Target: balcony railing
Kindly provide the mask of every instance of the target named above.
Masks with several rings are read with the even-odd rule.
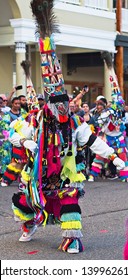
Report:
[[[126,9],[122,8],[122,31],[124,32],[128,32],[128,9]]]
[[[83,2],[85,7],[87,7],[97,9],[104,10],[108,10],[108,1],[106,0],[84,0]]]
[[[102,10],[108,10],[108,0],[58,0],[61,2],[69,4],[73,4],[90,8]]]
[[[61,2],[70,4],[81,5],[81,1],[79,0],[58,0]]]

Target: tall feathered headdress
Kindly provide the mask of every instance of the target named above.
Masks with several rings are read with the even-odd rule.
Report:
[[[32,0],[31,5],[32,11],[36,21],[37,31],[39,35],[39,44],[41,59],[41,65],[43,85],[44,93],[46,101],[51,109],[54,113],[57,118],[59,122],[67,122],[68,118],[68,103],[69,99],[67,94],[65,92],[64,85],[64,81],[60,65],[55,50],[55,46],[53,38],[53,33],[59,32],[57,24],[56,18],[53,11],[54,4],[54,0]]]
[[[111,93],[112,103],[112,107],[115,111],[118,110],[122,110],[124,105],[124,100],[123,100],[121,92],[119,86],[116,74],[114,68],[113,62],[112,59],[112,55],[107,51],[105,51],[101,53],[101,56],[105,63],[109,72],[109,79],[111,84],[111,88],[112,92]]]
[[[30,111],[32,109],[38,108],[38,101],[36,93],[31,79],[30,70],[31,66],[31,62],[27,60],[25,60],[21,62],[21,66],[23,69],[26,77],[27,91],[27,103]]]
[[[34,0],[32,1],[31,2],[31,6],[33,14],[35,17],[36,21],[37,31],[42,39],[46,39],[44,38],[49,37],[54,33],[59,32],[58,26],[57,23],[56,17],[54,14],[53,7],[54,9],[54,1],[52,0]]]

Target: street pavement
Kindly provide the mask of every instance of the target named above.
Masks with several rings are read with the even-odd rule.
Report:
[[[79,200],[82,211],[82,222],[83,228],[82,230],[83,236],[82,240],[85,248],[84,252],[79,254],[69,254],[62,252],[57,249],[61,241],[61,230],[59,225],[48,225],[45,227],[40,226],[30,242],[19,242],[18,240],[21,234],[20,229],[21,224],[14,221],[13,214],[11,208],[11,198],[13,193],[17,191],[17,185],[16,183],[9,187],[4,188],[0,187],[0,196],[1,200],[0,207],[0,259],[3,260],[78,260],[123,260],[123,247],[125,240],[125,223],[128,216],[128,183],[122,183],[119,179],[112,181],[99,178],[94,182],[86,182],[85,187],[85,196]]]

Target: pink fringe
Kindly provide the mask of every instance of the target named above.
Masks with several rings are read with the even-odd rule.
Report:
[[[93,166],[92,166],[91,170],[97,173],[100,173],[101,169],[97,167]]]

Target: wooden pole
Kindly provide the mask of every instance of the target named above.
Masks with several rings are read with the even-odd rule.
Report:
[[[123,73],[123,47],[121,46],[117,46],[116,48],[117,52],[116,57],[115,63],[116,61],[116,73],[119,84],[120,89],[122,94],[123,99],[124,97],[124,90]],[[122,23],[122,0],[117,0],[116,3],[116,29],[121,35]]]

